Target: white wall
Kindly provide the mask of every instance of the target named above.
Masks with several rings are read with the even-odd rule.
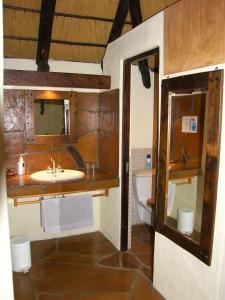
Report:
[[[153,123],[153,114],[154,92],[154,73],[150,71],[151,81],[151,88],[149,89],[145,88],[143,84],[140,72],[137,65],[131,65],[131,79],[130,110],[130,148],[152,148],[153,130],[152,131]]]
[[[153,284],[162,294],[166,299],[173,300],[179,299],[188,300],[210,300],[218,299],[220,290],[220,299],[225,299],[225,295],[222,295],[223,290],[221,280],[225,278],[222,267],[222,255],[224,251],[225,227],[225,221],[224,214],[225,208],[223,180],[225,176],[225,118],[223,122],[221,145],[221,154],[219,176],[217,203],[212,264],[210,267],[206,265],[189,253],[165,237],[156,232],[155,239],[154,268],[154,277]],[[123,64],[123,60],[134,55],[139,54],[156,46],[160,46],[160,76],[159,85],[160,87],[163,71],[163,63],[162,59],[163,47],[163,13],[160,13],[140,25],[130,32],[129,32],[116,41],[110,44],[107,49],[104,61],[104,74],[111,75],[112,79],[112,87],[120,87],[120,125],[122,118],[122,88],[123,84],[122,80]],[[113,235],[119,245],[120,231],[120,214],[118,214],[119,208],[121,204],[120,193],[120,188],[106,205],[101,208],[108,220],[117,220],[118,224],[115,228],[107,228],[108,236]],[[178,73],[173,76],[178,76]],[[223,112],[223,119],[225,116]]]
[[[100,64],[88,63],[70,62],[66,61],[59,61],[49,60],[50,71],[53,72],[61,72],[72,73],[89,74],[102,75],[102,71],[101,66]],[[4,61],[4,68],[6,69],[23,70],[31,71],[35,71],[37,70],[37,66],[35,60],[27,59],[21,59],[5,58]]]
[[[103,62],[104,66],[103,69],[105,75],[111,75],[111,88],[120,88],[120,164],[119,171],[121,168],[121,158],[122,126],[121,128],[122,120],[122,98],[123,76],[123,61],[128,58],[132,57],[136,55],[155,48],[160,47],[160,64],[163,65],[163,55],[161,49],[163,41],[163,13],[160,13],[155,16],[124,35],[112,43],[108,45]],[[104,216],[105,222],[102,221],[100,226],[105,235],[111,240],[118,249],[120,248],[120,238],[121,216],[121,198],[120,200],[121,188],[116,188],[113,193],[106,203],[100,203],[100,214]],[[114,224],[111,227],[107,224]]]
[[[68,230],[64,232],[58,233],[50,233],[44,232],[42,226],[41,228],[41,223],[40,204],[24,205],[19,206],[14,208],[13,200],[8,198],[9,221],[10,235],[27,235],[31,241],[49,239],[58,237],[62,237],[80,234],[85,233],[99,231],[99,224],[100,220],[99,213],[99,198],[95,197],[97,198],[93,198],[94,225],[86,227],[79,228],[72,230]],[[29,198],[29,200],[36,200],[39,198],[32,197],[34,198]],[[75,196],[80,195],[77,193],[75,194],[70,194]],[[84,194],[91,194],[90,193],[81,193]]]
[[[10,235],[25,234],[32,240],[39,240],[52,238],[72,235],[95,231],[99,230],[99,217],[100,212],[99,209],[99,198],[93,198],[94,221],[94,225],[90,227],[79,228],[75,230],[67,231],[63,233],[51,234],[44,232],[41,226],[40,219],[40,204],[27,205],[16,207],[14,207],[12,199],[8,200]],[[102,75],[102,72],[100,64],[78,63],[74,62],[58,61],[50,61],[50,71],[55,72],[59,72],[84,73],[91,74]],[[30,71],[38,69],[34,60],[24,59],[4,59],[4,69],[30,70]],[[97,90],[80,89],[78,90],[92,92]]]
[[[12,276],[11,257],[9,235],[8,216],[7,205],[5,173],[4,151],[3,132],[4,134],[3,117],[3,109],[4,105],[3,96],[3,33],[2,4],[1,2],[0,11],[0,46],[0,107],[0,246],[1,251],[0,260],[0,276],[1,280],[0,289],[0,299],[9,300],[13,300],[14,298],[13,291]]]

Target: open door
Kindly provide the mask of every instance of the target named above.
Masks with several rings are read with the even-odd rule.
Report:
[[[151,128],[148,129],[152,131],[151,141],[152,168],[154,168],[154,179],[152,176],[151,193],[152,203],[148,202],[151,206],[153,223],[150,225],[152,234],[151,237],[152,248],[154,248],[154,235],[155,229],[154,225],[155,213],[155,206],[154,202],[156,198],[157,171],[158,157],[158,135],[159,91],[159,50],[158,48],[128,59],[124,63],[124,75],[123,94],[122,143],[122,151],[121,178],[122,182],[121,191],[121,251],[127,251],[130,246],[130,241],[132,245],[132,239],[130,235],[132,231],[133,225],[130,212],[132,211],[131,205],[133,205],[131,198],[129,194],[132,187],[133,163],[132,151],[137,149],[132,149],[132,139],[130,140],[132,132],[131,120],[130,115],[143,104],[141,97],[142,93],[135,95],[136,106],[132,107],[131,99],[134,99],[131,93],[134,82],[132,76],[134,67],[140,70],[139,66],[147,63],[152,80],[151,87],[151,94],[144,86],[146,98],[144,103],[146,104],[148,100],[152,101],[151,114],[149,112],[149,118],[151,118]],[[142,121],[145,122],[146,116],[146,111],[148,114],[148,109],[144,105],[140,111],[145,115],[143,120],[140,116],[139,122],[135,123],[135,127],[142,127]],[[140,129],[139,138],[148,139]],[[132,159],[132,171],[131,169],[131,165],[130,156]],[[151,260],[153,261],[153,250],[152,252]],[[131,86],[131,80],[133,83]],[[152,273],[150,276],[152,279]],[[132,247],[131,250],[133,254]]]

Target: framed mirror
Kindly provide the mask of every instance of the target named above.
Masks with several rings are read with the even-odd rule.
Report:
[[[34,99],[34,131],[35,135],[65,135],[70,134],[70,105],[68,99],[50,100],[42,99]]]
[[[163,80],[162,85],[162,92],[160,138],[158,180],[158,187],[156,229],[179,245],[193,254],[208,265],[210,264],[211,260],[216,199],[217,193],[217,183],[219,160],[222,95],[222,71],[216,71],[190,75],[169,79]]]
[[[26,144],[36,144],[67,143],[73,142],[76,140],[77,132],[76,109],[77,97],[76,93],[53,91],[25,91],[25,104],[26,126]]]

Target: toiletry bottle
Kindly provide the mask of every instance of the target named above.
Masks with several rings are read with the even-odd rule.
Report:
[[[151,155],[149,154],[147,154],[146,161],[146,169],[151,169],[152,165],[151,159]]]
[[[191,121],[191,131],[193,132],[197,132],[197,126],[196,122],[194,118],[192,118]]]
[[[22,175],[25,174],[25,165],[22,155],[20,155],[18,163],[18,175]]]

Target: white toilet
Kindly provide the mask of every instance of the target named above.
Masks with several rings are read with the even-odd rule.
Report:
[[[151,224],[152,212],[152,208],[147,205],[147,199],[151,197],[152,191],[152,176],[154,172],[150,169],[143,169],[135,172],[133,179],[133,183],[136,199],[136,204],[139,216],[139,217],[143,223]],[[173,207],[175,193],[175,189],[176,185],[174,184],[169,184],[168,197],[168,202],[167,213],[169,216],[171,212]]]

